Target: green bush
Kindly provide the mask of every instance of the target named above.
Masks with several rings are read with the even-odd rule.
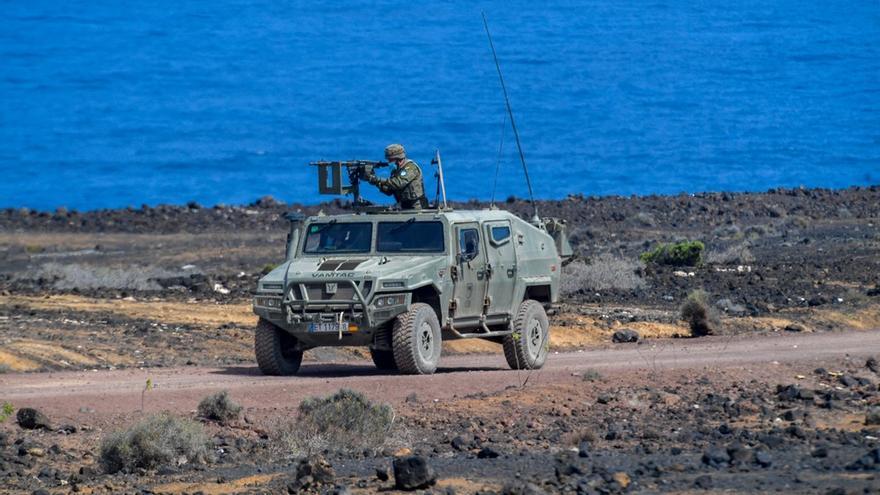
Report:
[[[703,261],[703,252],[705,248],[704,244],[700,241],[684,241],[679,243],[669,244],[661,244],[652,250],[642,254],[640,258],[643,262],[663,265],[678,266],[700,266]]]
[[[332,452],[349,451],[377,450],[383,446],[392,428],[394,417],[392,408],[386,404],[374,404],[361,393],[346,389],[342,389],[330,396],[308,398],[300,404],[296,421],[282,427],[280,435],[288,451],[296,455],[309,455],[326,451]]]
[[[100,454],[101,464],[108,473],[115,473],[123,470],[130,471],[138,468],[153,469],[166,465],[199,462],[206,460],[208,440],[199,424],[189,420],[162,413],[147,418],[125,430],[113,433],[102,442]]]
[[[720,323],[717,315],[712,309],[708,302],[708,296],[705,291],[699,290],[695,290],[689,294],[687,298],[681,307],[681,318],[687,322],[691,331],[691,335],[695,337],[710,335],[716,332]]]
[[[239,418],[241,411],[241,406],[230,399],[227,391],[224,390],[205,397],[199,404],[197,410],[199,416],[211,420],[216,421],[222,424],[226,424]]]

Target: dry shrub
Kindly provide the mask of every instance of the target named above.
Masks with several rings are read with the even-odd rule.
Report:
[[[101,443],[100,461],[107,473],[114,473],[124,470],[130,472],[137,468],[152,469],[167,465],[178,465],[195,462],[204,462],[207,456],[207,439],[200,424],[189,420],[162,413],[147,418],[127,429],[112,434]]]
[[[216,421],[222,424],[227,424],[239,418],[241,411],[241,406],[230,399],[227,391],[224,390],[205,397],[199,404],[197,410],[199,416],[211,420]]]
[[[717,332],[720,323],[717,315],[708,302],[708,296],[705,291],[699,290],[695,290],[690,293],[681,307],[681,318],[687,322],[690,328],[692,336],[696,337],[710,335]]]
[[[570,296],[584,290],[602,290],[615,289],[630,290],[645,287],[645,282],[638,272],[644,265],[635,261],[625,259],[608,254],[603,254],[591,259],[590,263],[574,262],[564,267],[561,282],[561,290],[563,295]]]
[[[737,244],[729,247],[723,250],[713,250],[708,252],[705,259],[708,263],[725,265],[732,264],[741,265],[755,262],[756,258],[751,252],[746,244]]]
[[[346,389],[341,389],[334,394],[327,397],[315,397],[306,399],[300,404],[296,421],[281,425],[279,435],[283,448],[288,452],[296,456],[309,456],[320,452],[375,451],[382,448],[390,434],[394,421],[394,412],[388,404],[374,404],[361,393]]]

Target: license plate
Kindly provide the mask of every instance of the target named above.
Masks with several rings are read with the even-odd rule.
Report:
[[[340,323],[332,322],[330,323],[309,323],[308,328],[308,333],[337,333],[341,331],[346,332],[348,329],[348,323],[346,322]]]

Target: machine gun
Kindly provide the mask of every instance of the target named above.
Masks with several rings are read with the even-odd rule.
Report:
[[[360,180],[364,178],[375,168],[388,167],[388,162],[361,160],[352,160],[348,161],[321,161],[311,162],[310,165],[318,167],[319,190],[320,194],[345,195],[352,194],[354,206],[367,206],[369,202],[361,198],[359,188]],[[348,184],[343,183],[343,167],[347,168]]]

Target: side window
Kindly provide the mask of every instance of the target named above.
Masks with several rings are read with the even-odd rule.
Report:
[[[477,257],[479,253],[479,237],[477,229],[470,228],[466,229],[462,229],[459,234],[459,240],[460,244],[459,249],[462,261],[470,261]]]
[[[491,237],[492,241],[495,245],[499,245],[507,241],[511,236],[511,230],[509,225],[497,225],[495,226],[491,226],[490,229]]]

